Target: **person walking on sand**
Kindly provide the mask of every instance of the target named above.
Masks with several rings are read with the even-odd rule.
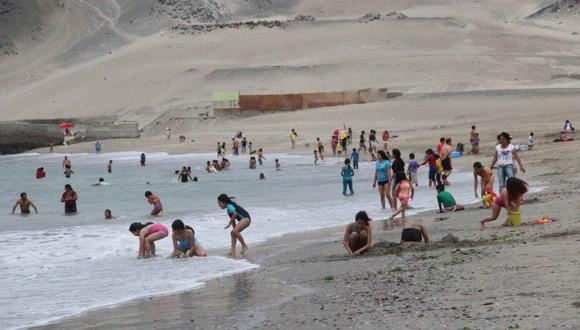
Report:
[[[70,184],[66,184],[65,186],[65,190],[61,197],[61,202],[64,203],[65,215],[73,215],[77,213],[77,206],[76,201],[78,200],[78,196],[76,192],[75,192]]]
[[[386,129],[383,133],[382,137],[383,143],[383,150],[386,152],[388,152],[388,146],[390,138],[389,132]]]
[[[499,145],[496,146],[496,150],[490,168],[494,168],[497,163],[497,176],[499,189],[500,193],[503,189],[508,178],[515,177],[515,172],[514,160],[518,163],[522,172],[525,173],[525,169],[521,160],[517,149],[511,142],[511,135],[503,131],[499,136]]]
[[[341,171],[341,175],[343,179],[343,195],[347,197],[347,187],[350,191],[350,195],[354,195],[353,186],[353,176],[356,174],[350,164],[351,163],[350,159],[346,158],[344,162],[345,165],[342,167]]]
[[[318,165],[318,159],[319,161],[318,155],[318,151],[316,150],[313,151],[314,155],[314,165]]]
[[[420,223],[412,221],[406,221],[402,223],[401,244],[408,242],[420,242],[429,243],[429,238],[428,233],[425,226]]]
[[[494,175],[491,169],[485,167],[479,162],[475,162],[473,165],[474,187],[474,192],[475,198],[479,198],[478,193],[478,184],[480,180],[481,195],[483,197],[487,191],[493,192]],[[480,179],[478,181],[478,176]]]
[[[154,206],[154,207],[149,215],[156,216],[163,212],[163,207],[160,199],[150,191],[146,191],[145,193],[145,197],[147,198],[148,203]]]
[[[534,134],[535,133],[531,132],[528,138],[528,151],[532,151],[534,146]]]
[[[474,124],[471,128],[470,134],[470,138],[469,138],[471,146],[471,153],[474,154],[479,154],[479,147],[480,141],[479,134],[476,130],[476,126]]]
[[[224,229],[228,229],[231,225],[232,229],[231,233],[231,248],[228,255],[235,257],[236,255],[236,244],[238,240],[242,246],[242,254],[246,254],[248,247],[241,233],[245,229],[251,225],[251,218],[248,212],[243,208],[234,202],[233,198],[225,194],[222,194],[217,197],[219,207],[226,210],[229,218],[229,221],[227,225]]]
[[[351,155],[351,159],[353,164],[353,169],[359,169],[359,153],[356,148],[353,148],[352,151]]]
[[[295,130],[296,129],[291,129],[290,138],[291,144],[291,148],[294,149],[295,147],[296,142],[297,138],[297,134]]]
[[[385,198],[387,199],[391,208],[393,207],[393,203],[390,192],[390,185],[389,178],[392,178],[391,162],[386,154],[382,149],[377,152],[377,161],[375,167],[375,171],[373,183],[373,188],[378,187],[382,209],[386,208],[385,202]]]
[[[437,145],[437,154],[441,156],[441,153],[445,144],[445,137],[441,137],[439,140],[439,141]]]
[[[353,133],[352,128],[349,127],[348,130],[347,134],[348,136],[348,144],[351,145],[352,145]]]
[[[443,182],[446,186],[450,184],[448,180],[448,179],[452,172],[452,163],[451,159],[452,147],[452,139],[448,137],[445,141],[445,144],[442,149],[440,154],[441,156],[441,161],[443,169],[443,177],[442,175]]]
[[[12,209],[12,214],[15,214],[16,208],[19,207],[21,215],[29,215],[30,213],[30,207],[32,207],[37,215],[38,211],[37,208],[32,201],[27,198],[27,194],[23,191],[20,195],[20,199],[15,203]]]
[[[343,240],[343,245],[350,256],[355,256],[363,254],[371,248],[372,244],[372,230],[369,222],[371,221],[366,212],[361,211],[356,214],[354,223],[348,223]]]
[[[333,153],[333,157],[336,157],[337,155],[337,148],[339,141],[339,131],[337,128],[333,133],[332,137],[331,138],[331,145]]]

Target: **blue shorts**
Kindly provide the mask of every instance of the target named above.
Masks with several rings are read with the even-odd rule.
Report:
[[[430,166],[429,171],[429,179],[433,181],[436,181],[436,168],[434,166]]]

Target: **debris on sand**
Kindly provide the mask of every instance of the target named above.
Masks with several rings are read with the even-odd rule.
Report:
[[[204,24],[179,24],[172,27],[172,30],[177,31],[182,34],[196,34],[200,33],[209,32],[220,29],[240,29],[244,28],[248,29],[252,29],[260,27],[264,27],[270,29],[276,28],[283,29],[287,28],[287,23],[277,20],[259,20],[257,21],[233,22],[226,23]]]
[[[290,21],[299,22],[306,22],[310,21],[311,22],[316,20],[314,16],[310,15],[299,15]]]

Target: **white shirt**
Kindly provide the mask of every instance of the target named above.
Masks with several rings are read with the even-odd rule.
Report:
[[[512,165],[514,164],[513,159],[513,151],[516,147],[512,144],[509,144],[505,149],[500,145],[496,145],[496,151],[498,159],[497,164],[499,166],[505,166]]]

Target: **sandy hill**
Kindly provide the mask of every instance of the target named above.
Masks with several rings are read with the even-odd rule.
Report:
[[[528,17],[551,5],[551,1],[455,0],[428,1],[422,0],[381,1],[375,0],[299,0],[287,1],[265,0],[70,0],[34,1],[0,0],[0,112],[5,120],[37,118],[113,115],[121,119],[138,120],[144,128],[153,123],[177,121],[184,124],[179,129],[196,125],[199,114],[211,108],[211,94],[219,90],[235,90],[245,92],[329,91],[370,87],[386,87],[409,95],[413,93],[447,93],[488,90],[579,88],[580,80],[565,77],[580,72],[580,40],[574,24],[557,24],[565,18]],[[567,2],[566,16],[574,23],[575,17],[571,1]],[[230,23],[267,20],[278,24],[232,24]]]

